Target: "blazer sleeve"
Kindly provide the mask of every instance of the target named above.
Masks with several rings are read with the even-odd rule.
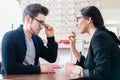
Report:
[[[76,65],[78,65],[82,67],[84,67],[84,64],[85,58],[82,54],[79,62],[77,59]]]
[[[41,44],[39,45],[41,46],[40,49],[40,57],[44,58],[46,61],[47,59],[47,61],[52,63],[56,61],[58,48],[58,45],[55,41],[54,37],[47,37],[48,42],[46,47],[45,45],[44,47],[44,44],[42,40],[40,39]]]
[[[90,70],[91,69],[84,69],[83,72],[84,77],[87,77],[85,78],[92,80],[90,79],[95,80],[109,80],[110,66],[110,52],[111,54],[110,49],[112,48],[108,46],[112,46],[111,45],[110,41],[106,38],[101,36],[102,37],[95,37],[91,44],[92,44],[92,48],[94,56],[94,61],[96,65],[94,68]]]
[[[17,60],[16,62],[16,57],[17,53],[15,53],[16,51],[15,52],[16,48],[16,41],[15,34],[13,32],[9,32],[8,34],[7,32],[3,38],[2,43],[2,69],[4,69],[0,72],[3,74],[23,74],[21,73],[25,74],[26,72],[26,74],[31,73],[40,73],[40,67],[38,66],[29,65],[25,65],[21,63],[20,64]]]

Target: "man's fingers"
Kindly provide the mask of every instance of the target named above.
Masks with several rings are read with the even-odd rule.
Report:
[[[51,73],[55,73],[55,70],[51,67],[47,68],[49,69],[48,72]]]
[[[51,25],[46,24],[46,29],[49,30],[53,30],[53,27],[49,26]]]

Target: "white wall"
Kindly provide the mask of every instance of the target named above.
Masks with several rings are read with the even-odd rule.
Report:
[[[118,34],[116,35],[120,36],[120,9],[102,9],[101,12],[103,16],[105,23],[106,24],[110,25],[117,26],[118,30],[117,29],[118,33],[117,31]]]
[[[107,24],[112,24],[113,26],[113,24],[118,26],[118,36],[120,36],[120,3],[119,5],[120,1],[120,0],[101,0],[101,11],[106,25]]]

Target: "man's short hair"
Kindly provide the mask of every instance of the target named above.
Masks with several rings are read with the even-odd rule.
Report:
[[[35,17],[39,14],[38,13],[44,14],[43,15],[47,16],[47,15],[49,11],[48,9],[40,4],[36,3],[32,4],[30,4],[26,6],[23,12],[23,23],[25,19],[25,16],[29,15],[31,18]]]

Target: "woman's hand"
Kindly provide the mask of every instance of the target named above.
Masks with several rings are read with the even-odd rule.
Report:
[[[75,65],[71,63],[67,63],[65,66],[65,70],[70,73],[79,74],[82,78],[83,76],[83,68],[80,66]]]
[[[77,50],[76,47],[76,36],[75,32],[72,32],[72,35],[70,36],[69,37],[71,49],[74,55],[78,61],[80,61],[81,55]]]
[[[72,71],[75,65],[71,63],[66,63],[65,66],[65,70],[70,73],[72,73]]]
[[[73,71],[72,69],[72,73],[77,74],[79,74],[82,78],[83,76],[83,68],[80,66],[76,66],[78,65],[74,66]]]
[[[76,50],[76,36],[75,32],[72,32],[72,35],[69,36],[70,44],[71,44],[71,48],[72,50]]]

